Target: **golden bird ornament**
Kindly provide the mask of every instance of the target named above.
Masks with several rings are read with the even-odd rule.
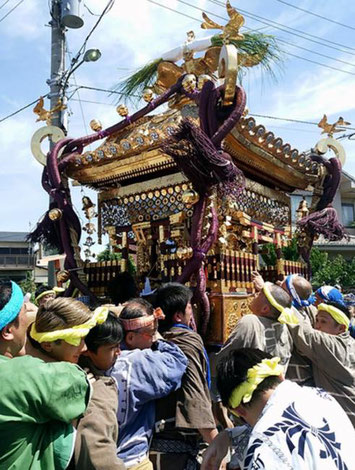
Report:
[[[339,118],[336,122],[332,124],[328,123],[327,116],[325,113],[320,121],[319,120],[318,127],[322,129],[323,129],[322,134],[326,133],[331,137],[335,133],[340,132],[344,129],[338,128],[338,126],[344,127],[342,126],[347,126],[351,124],[350,122],[344,121],[343,117],[339,117]]]
[[[225,43],[227,43],[232,40],[240,40],[244,38],[244,35],[241,33],[239,31],[245,22],[244,18],[235,8],[231,6],[229,0],[227,0],[226,4],[226,8],[228,15],[230,19],[226,25],[222,26],[210,19],[204,11],[202,14],[204,21],[201,25],[201,29],[218,29],[222,30],[222,36]]]

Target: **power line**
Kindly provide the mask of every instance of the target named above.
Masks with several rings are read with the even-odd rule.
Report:
[[[355,75],[355,73],[354,73],[340,69],[321,63],[299,56],[296,55],[289,52],[285,51],[285,54],[289,55],[296,58],[327,68],[343,73],[351,75]],[[199,19],[178,11],[157,2],[153,0],[146,0],[149,2],[166,9],[178,14],[194,20],[200,22],[202,21]],[[182,1],[184,0],[177,0],[183,3],[186,3]],[[198,6],[193,8],[198,8],[199,10]],[[249,30],[251,29],[249,28],[245,28]],[[218,16],[220,15],[217,15],[213,14],[213,15]],[[205,10],[200,9],[203,11]],[[220,18],[224,19],[223,17]],[[308,38],[303,38],[306,39]]]
[[[306,51],[310,53],[336,61],[340,63],[354,67],[355,67],[355,64],[348,62],[317,52],[295,44],[293,44],[283,39],[278,38],[278,41],[289,45]],[[209,14],[221,19],[225,21],[228,21],[228,19],[217,14],[206,10],[199,7],[194,6],[187,2],[183,0],[177,0],[181,3],[190,6],[190,7]],[[249,31],[252,31],[250,30],[252,29],[244,27]],[[286,54],[288,53],[285,50]]]
[[[299,45],[293,44],[281,38],[278,38],[278,41],[293,47],[295,47],[299,49],[304,50],[310,53],[321,56],[322,57],[339,62],[352,67],[355,67],[355,64],[335,58],[319,52],[313,51],[312,50]]]
[[[0,123],[10,118],[24,110],[28,108],[34,104],[38,102],[38,97],[37,99],[26,105],[20,108],[14,112],[6,116],[5,117],[0,119]],[[42,95],[44,99],[45,98],[50,94],[48,93],[44,95]]]
[[[276,120],[304,124],[316,126],[319,124],[316,122],[300,120],[288,118],[279,117],[259,114],[250,113],[247,115],[254,117],[258,117]],[[123,93],[101,88],[79,85],[79,88],[92,90],[96,91],[113,93],[117,94],[122,95]],[[92,102],[95,104],[105,104],[109,105],[108,103]],[[355,130],[355,128],[348,127],[345,129],[354,130]],[[137,95],[133,95],[131,96],[140,97]]]
[[[254,20],[285,32],[292,35],[300,37],[307,40],[338,51],[352,55],[355,55],[354,52],[345,51],[336,47],[329,45],[331,44],[355,51],[355,48],[328,40],[326,41],[316,36],[297,29],[293,28],[287,26],[260,16],[242,9],[237,9],[245,15],[245,16]],[[207,0],[219,6],[224,6],[224,3],[219,0]],[[306,37],[315,38],[312,40]],[[292,33],[289,31],[293,31]]]
[[[86,45],[89,39],[101,21],[104,15],[110,11],[112,7],[115,2],[115,0],[109,0],[106,6],[100,15],[98,19],[89,33],[85,39],[74,60],[78,60],[81,54],[85,51]]]
[[[295,119],[278,117],[272,116],[267,115],[255,114],[250,113],[249,115],[252,116],[265,118],[269,119],[278,120],[289,122],[294,122],[304,124],[313,125],[318,126],[318,123],[310,121],[299,120]],[[355,128],[347,127],[345,128],[348,130],[355,130]]]
[[[110,94],[126,95],[125,94],[125,93],[112,90],[108,89],[99,88],[90,86],[79,85],[77,88],[68,99],[69,100],[74,95],[78,88],[79,89],[84,89],[102,92],[106,92]],[[141,98],[141,96],[131,94],[130,96]]]
[[[1,18],[0,17],[0,22],[1,22],[13,12],[19,5],[23,3],[24,0],[20,0],[11,10]],[[6,1],[6,3],[1,6],[3,6],[7,3]]]
[[[4,7],[10,0],[6,0],[0,7],[0,9]]]
[[[113,104],[101,102],[89,100],[79,99],[71,98],[71,101],[75,101],[79,102],[80,101],[86,103],[93,104],[104,105],[113,107],[114,106]]]
[[[87,126],[83,109],[82,103],[80,97],[79,90],[77,90],[77,92],[79,104],[82,119],[86,135],[88,134]],[[70,60],[72,61],[72,55],[70,51],[69,50],[68,44],[66,39],[65,37],[65,42],[67,54]],[[77,86],[76,78],[74,72],[73,74],[73,78],[75,86]]]
[[[355,28],[351,26],[345,24],[331,19],[329,18],[310,11],[309,10],[298,7],[283,0],[275,0],[278,1],[280,3],[284,4],[293,8],[304,12],[313,16],[315,16],[322,19],[327,21],[338,25],[352,30],[355,30]]]

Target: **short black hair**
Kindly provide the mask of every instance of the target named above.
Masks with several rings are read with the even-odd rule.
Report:
[[[221,397],[223,405],[227,407],[229,406],[229,400],[234,389],[239,385],[247,380],[247,374],[248,370],[263,360],[272,358],[271,355],[258,349],[248,348],[244,348],[231,351],[227,357],[222,359],[217,365],[217,387]],[[271,376],[263,380],[254,391],[252,399],[249,403],[252,404],[262,392],[276,387],[281,381],[278,376]]]
[[[121,304],[136,297],[138,293],[136,283],[133,277],[130,273],[126,272],[122,272],[117,274],[115,278],[110,281],[107,287],[108,294],[112,301],[116,305]]]
[[[120,318],[123,320],[133,319],[153,315],[154,310],[152,305],[144,299],[140,298],[134,298],[126,303],[125,307],[120,314]],[[131,330],[123,329],[125,335]],[[141,330],[138,329],[134,331]]]
[[[35,292],[35,298],[36,298],[44,292],[51,290],[51,288],[47,285],[46,285],[43,284],[38,287],[37,288]]]
[[[349,319],[351,319],[351,314],[349,308],[343,304],[333,301],[325,301],[321,303],[326,303],[324,304],[332,306],[342,311],[348,318]]]
[[[120,318],[125,319],[130,319],[139,318],[144,316],[148,316],[153,314],[153,307],[150,303],[145,300],[141,298],[134,298],[127,302],[125,306],[120,314]]]
[[[96,353],[98,348],[103,345],[112,344],[116,344],[120,343],[123,339],[123,329],[121,323],[115,314],[109,312],[108,316],[105,322],[101,324],[97,324],[94,328],[93,327],[85,338],[85,342],[87,347],[89,351]]]
[[[11,280],[5,279],[4,280],[0,280],[0,310],[2,310],[10,300],[12,295],[12,287]],[[16,326],[18,326],[19,319],[18,314],[15,319],[7,325],[5,326],[8,326],[12,324]]]
[[[157,290],[155,301],[155,306],[161,308],[165,315],[165,320],[159,321],[159,331],[165,331],[172,326],[174,314],[181,312],[184,313],[187,305],[192,299],[192,291],[187,287],[178,283],[168,283]]]
[[[9,301],[11,297],[12,293],[12,285],[10,280],[0,280],[0,310],[2,310]]]

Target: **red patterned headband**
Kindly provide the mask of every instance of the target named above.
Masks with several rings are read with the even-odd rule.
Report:
[[[161,320],[165,319],[165,315],[160,307],[155,308],[152,315],[131,319],[120,319],[123,325],[125,331],[131,331],[143,328],[149,326],[157,320]]]

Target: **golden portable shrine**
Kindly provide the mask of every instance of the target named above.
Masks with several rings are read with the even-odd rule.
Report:
[[[236,83],[239,68],[261,65],[272,52],[272,40],[269,36],[238,32],[245,19],[226,2],[230,21],[225,27],[219,26],[204,15],[203,29],[223,29],[221,34],[199,40],[190,31],[185,44],[149,65],[150,77],[139,82],[146,106],[132,115],[124,104],[116,108],[123,120],[105,131],[95,118],[90,124],[95,134],[80,139],[60,138],[48,156],[44,172],[44,187],[54,198],[49,213],[59,209],[62,213],[54,219],[46,216],[44,223],[50,228],[37,227],[33,239],[50,241],[66,254],[66,272],[70,279],[68,295],[76,288],[84,294],[105,297],[107,284],[120,272],[127,270],[130,253],[135,258],[138,279],[151,278],[157,285],[171,281],[185,282],[195,288],[196,302],[199,306],[199,327],[208,343],[222,343],[226,340],[238,317],[248,312],[248,301],[254,289],[250,274],[258,269],[266,280],[275,281],[290,273],[299,273],[308,277],[307,261],[313,240],[319,232],[332,239],[344,236],[337,222],[331,202],[341,166],[339,160],[342,150],[329,132],[327,138],[320,141],[312,152],[301,153],[248,115],[244,90]],[[80,231],[71,207],[67,177],[98,191],[97,215],[99,243],[103,233],[108,233],[112,252],[121,253],[121,260],[100,262],[82,262],[78,247]],[[298,230],[298,239],[303,261],[288,261],[282,258],[282,249],[291,239],[290,193],[297,189],[313,191],[312,206],[300,208],[303,217]],[[266,243],[276,247],[277,260],[274,266],[259,265],[259,254]],[[87,197],[84,206],[88,222],[84,228],[90,237],[94,230],[92,219],[96,214],[91,201]],[[100,139],[105,139],[95,150],[83,152],[85,145]],[[327,161],[322,155],[331,147],[338,156]],[[149,113],[165,102],[168,110],[153,115]],[[205,55],[195,59],[194,54],[202,51]],[[253,41],[257,42],[257,51],[252,50]]]

